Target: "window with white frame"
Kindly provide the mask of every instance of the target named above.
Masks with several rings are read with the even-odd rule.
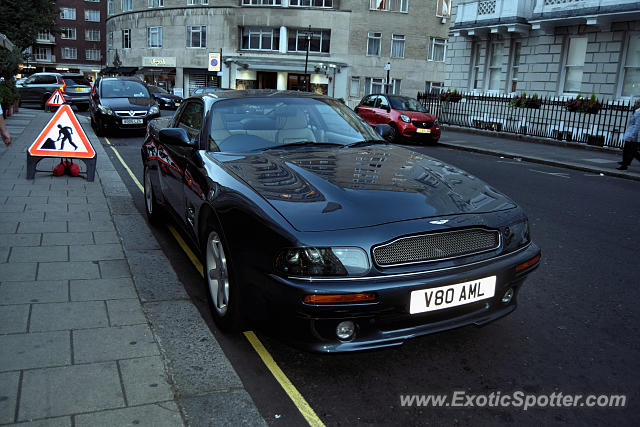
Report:
[[[622,81],[622,89],[621,96],[640,98],[640,34],[632,34],[629,39],[629,42],[626,54],[626,58],[623,70],[624,75]]]
[[[187,5],[208,5],[208,0],[187,0]]]
[[[390,88],[387,88],[388,93],[397,94],[398,96],[401,92],[401,80],[399,79],[391,79],[391,83]]]
[[[365,85],[364,92],[365,90],[364,96],[372,93],[384,93],[384,79],[380,78],[365,77]]]
[[[288,52],[306,52],[308,43],[309,52],[320,53],[329,53],[330,47],[330,39],[331,34],[330,30],[323,30],[313,29],[310,31],[306,29],[300,29],[296,30],[292,29],[288,32]]]
[[[489,82],[488,90],[493,91],[497,91],[501,89],[501,82],[503,74],[502,69],[504,42],[493,42],[491,45],[488,70],[489,75],[488,78],[488,84]]]
[[[108,34],[107,41],[107,48],[113,48],[114,38],[114,34],[113,32],[109,32]]]
[[[470,88],[473,90],[480,90],[480,70],[481,50],[481,46],[480,42],[475,41],[472,46],[471,66],[470,81]]]
[[[512,48],[510,76],[510,91],[515,92],[517,88],[518,75],[519,71],[520,59],[520,54],[522,43],[518,41],[512,44]]]
[[[76,18],[76,9],[74,8],[61,7],[60,10],[60,19],[63,20],[75,20]]]
[[[152,48],[162,48],[162,27],[147,27],[147,47]]]
[[[428,60],[431,61],[444,62],[446,55],[446,39],[438,38],[434,37],[430,37],[429,51],[428,56]]]
[[[206,26],[187,26],[186,41],[186,47],[191,48],[206,48]]]
[[[587,37],[573,37],[569,39],[566,58],[564,87],[563,92],[566,93],[576,93],[581,92],[584,64],[587,46]]]
[[[349,95],[352,97],[359,97],[360,91],[360,77],[356,76],[352,76],[351,79],[350,90]]]
[[[34,50],[34,56],[36,60],[41,61],[52,61],[51,50],[49,47],[35,47]]]
[[[312,7],[333,8],[333,0],[289,0],[289,5],[296,7]]]
[[[148,7],[151,8],[164,7],[164,0],[148,0]]]
[[[244,5],[251,6],[268,6],[281,5],[281,0],[243,0],[242,4]]]
[[[100,30],[96,29],[86,29],[85,32],[85,40],[90,41],[100,41],[101,37]]]
[[[96,49],[87,49],[85,52],[85,56],[86,60],[97,61],[101,59],[101,54],[100,50]]]
[[[61,39],[65,39],[74,40],[77,38],[76,33],[76,28],[64,27],[66,28],[61,28],[61,32],[60,35]]]
[[[98,10],[91,10],[87,9],[86,11],[85,9],[85,21],[96,22],[100,22],[100,11]]]
[[[107,0],[107,14],[110,16],[114,14],[114,0]]]
[[[382,33],[372,32],[368,32],[367,52],[367,56],[380,56],[381,50],[381,43]]]
[[[133,10],[132,9],[132,0],[121,0],[121,10],[124,12]]]
[[[405,42],[405,36],[403,35],[393,34],[392,36],[391,53],[391,57],[398,58],[404,58]]]
[[[436,9],[436,16],[441,17],[449,17],[451,14],[452,0],[437,0]]]
[[[73,47],[63,47],[61,50],[62,58],[65,59],[77,59],[77,48]]]
[[[131,29],[123,29],[122,32],[122,48],[125,49],[130,49],[131,47]]]
[[[397,12],[408,12],[408,0],[370,0],[370,10],[388,11]]]
[[[253,50],[279,50],[279,40],[280,30],[266,27],[246,27],[242,29],[242,49]]]
[[[48,31],[39,31],[36,37],[37,42],[38,41],[42,41],[49,42],[53,40],[53,38],[50,32]]]
[[[426,82],[425,83],[425,93],[440,93],[443,91],[444,87],[444,83],[442,82],[432,82],[428,81]]]

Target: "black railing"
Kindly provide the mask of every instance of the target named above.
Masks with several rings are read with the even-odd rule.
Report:
[[[566,100],[549,97],[534,98],[536,101],[525,103],[531,107],[518,107],[510,95],[480,95],[468,93],[450,97],[450,101],[441,101],[441,93],[433,92],[431,93],[419,93],[417,98],[428,111],[436,115],[442,124],[446,124],[518,134],[584,143],[592,145],[622,148],[623,144],[622,138],[633,107],[632,101],[601,101],[595,113],[571,111],[565,106]]]

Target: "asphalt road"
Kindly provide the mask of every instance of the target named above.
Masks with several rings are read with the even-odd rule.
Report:
[[[261,333],[257,334],[281,368],[326,425],[553,425],[640,425],[640,346],[638,326],[640,322],[638,275],[640,256],[637,240],[640,222],[640,188],[637,182],[437,147],[410,147],[465,169],[513,198],[529,215],[534,240],[544,251],[540,268],[530,276],[519,295],[519,308],[513,314],[482,328],[469,327],[413,340],[398,348],[343,355],[319,355],[300,352]],[[242,335],[224,336],[217,331],[208,313],[200,277],[166,228],[153,230],[188,291],[242,379],[266,421],[277,426],[304,425],[303,419]],[[550,407],[558,395],[586,395],[626,394],[626,408]],[[402,407],[401,395],[443,394],[451,401],[454,392],[465,392],[461,404],[475,403],[470,407]],[[140,146],[144,135],[107,137],[141,181]],[[481,395],[498,397],[518,393],[552,396],[546,407],[491,407]],[[143,196],[114,155],[113,162],[129,188],[143,216]]]

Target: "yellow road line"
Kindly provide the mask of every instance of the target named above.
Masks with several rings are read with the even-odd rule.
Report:
[[[244,334],[255,350],[259,355],[267,367],[304,417],[310,426],[317,427],[324,426],[324,424],[319,418],[311,407],[284,373],[279,367],[270,354],[258,338],[253,331],[245,331]]]
[[[144,192],[144,188],[130,168],[128,166],[115,147],[111,144],[109,140],[105,137],[105,140],[109,146],[114,152],[117,157],[120,161],[123,166],[129,174],[134,182],[140,190],[140,191]]]
[[[267,350],[253,331],[245,331],[244,335],[258,354],[266,366],[284,390],[311,427],[323,427],[324,424],[304,398],[280,368]],[[204,269],[198,258],[179,234],[172,225],[167,225],[168,229],[186,254],[201,276],[204,276]],[[104,138],[134,182],[141,191],[144,192],[144,188],[110,141],[106,137]]]

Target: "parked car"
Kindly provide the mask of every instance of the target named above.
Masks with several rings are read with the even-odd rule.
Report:
[[[42,109],[46,108],[46,103],[56,90],[60,89],[62,93],[65,103],[76,106],[79,111],[86,111],[89,104],[89,98],[91,90],[91,84],[83,75],[79,74],[41,73],[36,73],[17,85],[21,103],[32,104],[38,104]]]
[[[404,96],[385,94],[372,94],[364,97],[354,110],[368,123],[372,125],[381,124],[388,124],[393,128],[389,140],[393,142],[400,142],[405,138],[413,142],[438,142],[441,132],[439,123],[435,115],[431,114],[415,99]]]
[[[159,117],[160,111],[156,102],[152,97],[143,82],[136,78],[130,77],[107,77],[99,79],[94,85],[90,100],[89,108],[92,126],[99,137],[109,130],[144,130],[150,120]]]
[[[292,344],[318,352],[341,352],[399,345],[411,338],[467,325],[483,325],[512,312],[526,276],[538,266],[541,250],[531,242],[526,214],[512,200],[458,168],[400,146],[388,144],[381,136],[391,128],[385,123],[372,128],[339,100],[312,93],[263,90],[221,92],[187,98],[174,116],[152,121],[141,149],[146,216],[155,225],[172,216],[199,253],[204,267],[204,283],[214,320],[223,331],[239,330],[246,318],[269,326]]]
[[[178,108],[182,101],[182,97],[170,93],[164,89],[158,86],[154,85],[147,85],[147,88],[152,96],[158,104],[160,108],[174,109]]]

